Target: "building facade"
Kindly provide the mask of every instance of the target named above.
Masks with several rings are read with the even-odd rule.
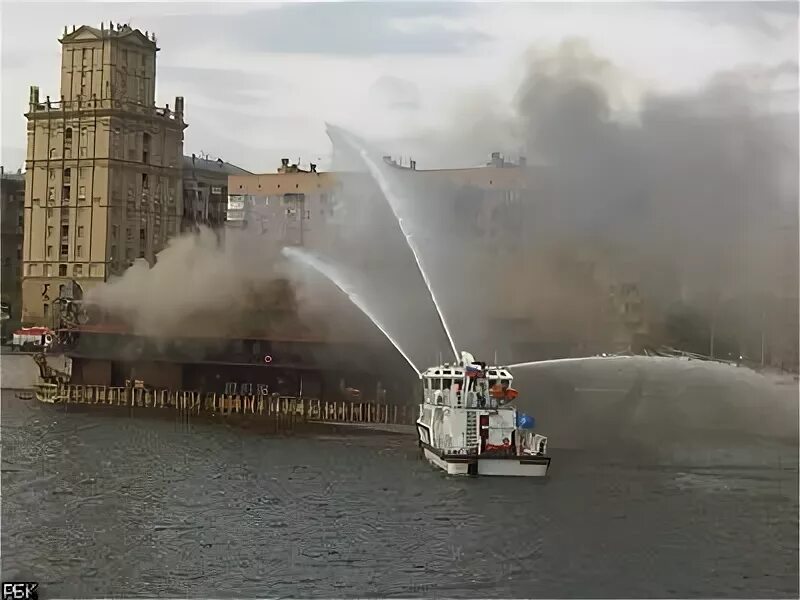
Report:
[[[25,178],[21,172],[7,174],[0,166],[0,262],[2,270],[0,276],[0,292],[2,337],[5,338],[19,326],[21,314],[21,275],[24,221],[24,202]]]
[[[182,230],[190,230],[198,226],[203,225],[216,229],[224,227],[226,220],[228,200],[228,175],[249,175],[248,171],[219,159],[214,160],[193,155],[183,157],[183,209]]]
[[[413,160],[406,167],[385,156],[382,160],[391,168],[406,196],[402,210],[415,225],[413,236],[430,269],[429,277],[440,281],[439,293],[446,295],[449,288],[463,286],[463,279],[447,274],[469,264],[468,272],[481,273],[482,285],[471,286],[469,294],[449,303],[454,321],[469,322],[476,314],[493,334],[506,342],[506,355],[525,360],[531,357],[606,351],[636,345],[648,332],[642,300],[634,280],[602,268],[602,260],[571,248],[561,250],[568,256],[543,255],[532,230],[538,211],[557,210],[548,204],[547,179],[541,168],[507,161],[497,152],[486,165],[478,168],[419,170]],[[386,273],[398,274],[409,255],[404,241],[399,245],[387,238],[388,229],[377,224],[394,220],[377,185],[368,174],[319,172],[312,166],[307,172],[285,160],[275,173],[230,176],[227,227],[245,229],[264,238],[265,247],[302,246],[320,254],[344,258],[351,270],[369,278],[374,287],[391,286],[394,275],[385,281]],[[468,345],[476,348],[486,336],[481,331]],[[497,297],[497,291],[513,287],[513,292]]]
[[[53,301],[64,293],[79,297],[82,291],[124,271],[138,257],[152,262],[169,237],[179,232],[182,215],[182,191],[181,170],[183,157],[184,103],[182,96],[175,99],[174,110],[155,106],[156,36],[125,26],[111,24],[98,28],[83,26],[62,35],[61,92],[56,102],[48,96],[42,101],[37,87],[31,87],[28,120],[22,286],[22,322],[28,324],[49,324],[53,317]]]

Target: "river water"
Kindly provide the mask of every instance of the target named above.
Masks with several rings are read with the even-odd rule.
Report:
[[[212,424],[187,426],[169,421],[72,412],[26,400],[5,389],[2,394],[2,579],[39,581],[41,597],[389,597],[798,597],[798,450],[795,436],[720,432],[707,424],[665,452],[613,433],[615,443],[560,444],[551,436],[552,465],[549,480],[447,478],[419,459],[414,439],[403,435],[348,435],[277,438]],[[611,383],[594,380],[593,389],[585,382],[572,385],[569,398],[613,396]],[[617,373],[622,402],[632,390],[644,399],[648,390]],[[542,419],[555,431],[568,429],[551,406]],[[589,414],[566,406],[560,412],[565,423]],[[786,397],[797,393],[796,385],[761,392]],[[636,409],[629,426],[651,416]],[[563,381],[548,388],[552,395],[565,388]]]

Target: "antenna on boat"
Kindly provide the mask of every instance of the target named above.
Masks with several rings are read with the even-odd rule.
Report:
[[[497,355],[497,351],[495,348],[494,355],[494,365],[497,366],[498,364]]]

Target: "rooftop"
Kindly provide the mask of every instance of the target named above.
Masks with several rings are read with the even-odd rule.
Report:
[[[120,38],[129,38],[127,41],[154,49],[157,51],[160,49],[156,46],[156,38],[155,34],[148,31],[143,32],[138,29],[131,28],[128,24],[124,24],[109,22],[108,27],[102,22],[99,29],[88,25],[83,25],[76,28],[74,24],[70,33],[65,25],[62,38],[59,40],[62,44],[76,42],[89,41],[95,39]]]
[[[183,168],[197,170],[210,171],[232,175],[250,175],[253,173],[220,159],[213,159],[192,155],[190,156],[183,156]]]
[[[0,176],[3,180],[24,181],[25,179],[25,174],[19,169],[15,172],[10,172],[6,171],[3,167],[0,167]]]

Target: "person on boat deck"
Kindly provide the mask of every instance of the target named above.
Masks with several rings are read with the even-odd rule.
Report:
[[[486,383],[479,383],[476,391],[479,405],[482,408],[486,406]]]

